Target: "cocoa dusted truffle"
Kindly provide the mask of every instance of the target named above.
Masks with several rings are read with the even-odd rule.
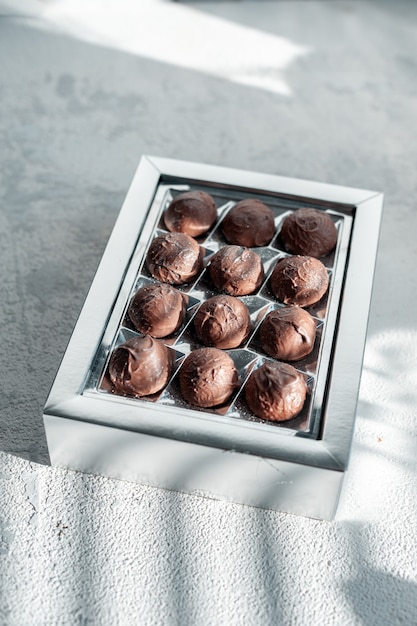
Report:
[[[286,250],[294,254],[311,256],[317,258],[325,256],[332,251],[336,244],[337,240],[337,229],[331,217],[326,213],[317,209],[307,208],[303,208],[295,211],[284,220],[282,226],[280,234],[283,243],[284,243]]]
[[[247,405],[254,414],[262,419],[279,422],[289,420],[297,416],[303,408],[307,392],[307,387],[304,377],[290,364],[278,362],[266,362],[251,373],[245,387],[245,397]]]
[[[237,298],[226,295],[213,296],[203,303],[202,303],[196,314],[194,321],[194,327],[198,338],[203,344],[222,349],[229,349],[238,347],[248,336],[250,329],[250,318],[249,311],[245,304]]]
[[[259,255],[252,250],[244,247],[232,245],[226,245],[212,256],[208,270],[211,280],[216,289],[233,296],[241,296],[250,294],[259,288],[264,278],[264,271],[262,261]]]
[[[167,229],[172,232],[179,232],[187,234],[193,237],[197,237],[207,232],[213,226],[217,219],[217,211],[215,202],[210,194],[200,191],[190,191],[179,194],[169,205],[164,214],[164,222]]]
[[[131,338],[115,349],[111,356],[108,371],[111,382],[116,393],[141,397],[157,393],[166,385],[172,372],[174,362],[171,350],[160,341],[149,336]]]
[[[186,358],[180,370],[179,381],[181,393],[187,402],[198,407],[212,407],[220,405],[226,402],[238,386],[238,374],[233,361],[228,354],[216,348],[210,347],[192,351]]]
[[[291,256],[279,260],[276,265],[271,276],[270,283],[272,291],[277,299],[286,304],[298,305],[302,307],[309,306],[319,301],[327,290],[329,283],[329,279],[327,271],[322,262],[315,258],[308,256]]]
[[[201,271],[203,263],[202,258],[202,250],[197,242],[191,237],[183,233],[168,233],[157,237],[153,240],[149,248],[146,258],[146,264],[149,271],[153,277],[162,282],[172,284],[180,284],[189,282]]]
[[[154,337],[159,338],[165,337],[173,333],[180,328],[184,320],[186,312],[186,301],[184,296],[180,292],[170,285],[163,283],[146,285],[138,290],[130,302],[128,310],[128,315],[136,330],[144,334],[148,334]]]
[[[313,317],[306,311],[300,307],[290,306],[271,311],[265,318],[262,323],[260,329],[260,340],[263,351],[271,357],[281,360],[296,361],[305,357],[311,353],[314,346],[316,331],[316,323]]]
[[[255,199],[246,199],[239,202],[228,212],[223,221],[221,226],[223,234],[229,243],[247,247],[258,247],[268,245],[272,239],[275,231],[274,216],[273,211],[259,200]]]

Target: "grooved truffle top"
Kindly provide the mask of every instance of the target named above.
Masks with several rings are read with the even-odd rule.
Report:
[[[309,306],[319,301],[327,290],[329,282],[328,273],[322,262],[312,257],[306,256],[290,256],[279,260],[276,265],[271,276],[270,283],[272,291],[276,298],[285,304],[298,305],[302,307]]]
[[[308,312],[301,308],[296,306],[291,306],[287,307],[282,307],[269,313],[262,322],[260,329],[260,340],[262,348],[267,355],[280,360],[296,361],[303,358],[312,352],[314,346],[316,331],[316,323],[314,319]]]
[[[189,235],[192,237],[197,237],[207,232],[217,220],[217,211],[215,202],[211,195],[205,192],[199,191],[189,191],[180,194],[170,203],[164,214],[164,222],[167,229],[172,232],[181,232]]]
[[[325,256],[335,247],[337,240],[337,229],[331,217],[326,213],[317,209],[307,208],[303,208],[295,211],[284,220],[282,226],[280,234],[282,240],[287,250],[293,254],[312,256],[318,258]]]
[[[210,298],[201,305],[194,319],[194,326],[197,336],[202,343],[209,346],[213,346],[222,349],[229,349],[238,347],[248,336],[250,329],[250,317],[248,309],[244,303],[237,298],[226,295],[221,295]]]
[[[264,271],[262,261],[259,255],[252,250],[241,246],[231,245],[226,245],[213,255],[210,262],[209,269],[209,274],[214,286],[218,290],[233,296],[241,296],[250,294],[260,287],[264,277]]]
[[[130,303],[128,310],[128,316],[135,327],[138,331],[152,336],[158,338],[165,337],[175,332],[182,324],[184,320],[186,311],[186,302],[184,296],[172,286],[164,283],[157,283],[144,286],[137,291]]]
[[[221,225],[222,231],[229,243],[241,246],[250,247],[258,247],[268,245],[271,241],[275,232],[274,215],[271,209],[257,199],[245,199],[237,203],[226,215]]]
[[[146,258],[146,264],[149,271],[153,277],[162,282],[172,284],[180,284],[189,282],[202,270],[202,251],[199,245],[193,238],[186,234],[182,233],[168,233],[157,237],[152,242],[149,248]]]
[[[180,370],[179,379],[181,393],[186,401],[193,405],[200,407],[212,407],[220,405],[227,401],[238,386],[238,374],[233,361],[227,353],[217,348],[202,348],[192,351],[186,358]]]
[[[111,382],[116,392],[140,397],[157,393],[166,385],[171,374],[173,366],[172,352],[160,341],[149,336],[132,338],[114,350],[110,359],[108,371]]]
[[[307,387],[304,377],[292,365],[285,363],[268,361],[252,372],[245,386],[245,399],[251,411],[260,418],[272,421],[286,421],[295,417],[299,414],[303,407],[306,399]]]

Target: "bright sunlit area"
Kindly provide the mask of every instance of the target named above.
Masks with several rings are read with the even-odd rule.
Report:
[[[208,14],[199,9],[198,3],[184,4],[167,0],[91,0],[87,2],[80,0],[69,0],[19,1],[9,4],[11,10],[19,9],[34,16],[33,26],[59,30],[69,35],[86,41],[177,66],[206,73],[223,79],[285,95],[291,95],[291,89],[285,77],[286,69],[300,56],[308,54],[308,48],[285,37],[271,34]],[[239,11],[238,1],[235,8]]]

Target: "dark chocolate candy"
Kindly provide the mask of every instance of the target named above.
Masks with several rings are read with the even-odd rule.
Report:
[[[153,240],[149,248],[146,258],[146,264],[149,271],[153,277],[162,282],[172,284],[180,284],[189,282],[202,270],[202,250],[199,245],[193,238],[186,234],[182,233],[168,233],[157,237]]]
[[[170,285],[163,283],[146,285],[138,290],[130,302],[128,310],[128,315],[136,330],[144,334],[148,334],[154,337],[159,338],[165,337],[173,333],[180,328],[184,320],[186,312],[186,301],[184,296],[180,292]]]
[[[250,294],[257,290],[263,281],[264,275],[264,271],[262,261],[259,255],[252,250],[241,246],[231,245],[226,245],[217,252],[211,259],[209,266],[209,274],[213,284],[217,290],[233,296],[241,296]]]
[[[298,305],[302,307],[309,306],[319,301],[326,292],[329,284],[329,279],[327,271],[322,262],[315,258],[308,256],[290,256],[279,260],[276,265],[271,276],[270,283],[272,291],[276,298],[280,301],[286,304]]]
[[[167,384],[173,368],[173,352],[159,340],[148,336],[136,337],[130,339],[115,349],[110,358],[108,373],[115,392],[126,395],[145,396],[157,393]]]
[[[179,376],[180,390],[185,400],[192,405],[206,408],[220,405],[226,402],[238,386],[238,374],[233,361],[227,353],[212,347],[198,349],[189,353],[181,367]]]
[[[174,198],[167,208],[164,214],[164,222],[167,229],[172,232],[179,232],[187,234],[194,238],[206,233],[213,226],[217,219],[217,211],[215,202],[210,194],[200,191],[189,191],[180,194]]]
[[[268,361],[252,372],[245,386],[245,399],[251,411],[260,418],[271,421],[286,421],[293,418],[299,414],[303,407],[306,399],[307,387],[304,377],[292,365],[285,363]]]
[[[249,311],[245,304],[237,298],[226,295],[219,295],[213,297],[202,303],[196,314],[194,321],[194,327],[198,338],[204,345],[216,347],[222,349],[229,349],[238,347],[248,336],[250,329],[250,318]]]
[[[222,232],[229,243],[247,247],[256,247],[265,246],[269,244],[273,237],[275,232],[274,215],[271,209],[257,199],[246,199],[237,203],[226,215],[221,225]]]
[[[302,359],[312,352],[314,346],[316,331],[316,323],[314,319],[308,312],[301,308],[296,306],[282,307],[269,313],[262,322],[260,329],[260,340],[263,351],[271,357],[281,360],[296,361]]]
[[[336,244],[337,240],[337,229],[331,217],[326,213],[317,209],[307,208],[303,208],[295,211],[284,219],[281,230],[280,235],[287,251],[293,254],[312,256],[318,258],[325,256],[332,251]]]

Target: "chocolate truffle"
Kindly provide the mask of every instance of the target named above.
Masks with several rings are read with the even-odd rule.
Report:
[[[202,304],[198,310],[194,319],[194,326],[197,336],[201,343],[221,349],[229,349],[237,347],[245,340],[249,333],[250,329],[250,317],[248,309],[244,303],[238,299],[227,295],[221,295],[210,298]]]
[[[271,276],[270,283],[272,291],[276,298],[285,304],[298,305],[302,307],[309,306],[319,301],[327,290],[329,282],[328,273],[322,262],[315,258],[307,256],[291,256],[279,260],[276,265]]]
[[[316,323],[313,317],[306,311],[300,307],[290,306],[271,311],[265,318],[262,323],[260,329],[260,340],[263,351],[271,357],[281,360],[296,361],[301,359],[310,354],[314,346],[316,330]]]
[[[168,233],[157,237],[153,240],[149,248],[146,258],[146,264],[149,271],[153,277],[162,282],[172,284],[178,284],[190,282],[202,269],[202,251],[198,243],[188,235],[181,233]]]
[[[247,405],[254,414],[262,419],[281,422],[291,419],[299,414],[305,402],[307,390],[307,386],[304,377],[290,364],[278,362],[266,362],[251,373],[245,387],[245,397]]]
[[[226,245],[212,256],[209,266],[209,274],[212,282],[216,289],[233,296],[241,296],[250,294],[259,288],[264,278],[264,271],[262,262],[260,256],[253,251],[244,247],[232,245]]]
[[[331,217],[326,213],[317,209],[307,208],[303,208],[295,211],[284,219],[281,230],[280,235],[287,251],[293,254],[312,256],[318,258],[325,256],[335,247],[337,240],[337,229]]]
[[[187,402],[198,407],[211,407],[220,405],[227,401],[238,386],[238,374],[233,361],[228,354],[216,348],[210,347],[192,351],[186,358],[180,370],[179,379],[181,393]]]
[[[215,202],[210,194],[200,191],[190,191],[179,194],[169,205],[164,214],[164,222],[167,229],[172,232],[179,232],[187,234],[193,237],[197,237],[207,232],[217,220],[217,211]]]
[[[162,283],[146,285],[138,290],[130,302],[128,310],[128,315],[135,328],[141,333],[150,335],[157,338],[165,337],[175,332],[182,324],[184,320],[186,312],[186,301],[184,296],[177,290],[168,284]]]
[[[228,212],[223,221],[221,226],[223,234],[229,243],[247,247],[256,247],[268,245],[272,239],[275,231],[274,216],[273,211],[259,200],[255,199],[246,199],[239,202]]]
[[[173,353],[160,341],[149,336],[131,338],[115,349],[110,359],[108,371],[111,382],[116,393],[141,397],[153,394],[159,391],[167,384],[173,368]]]

